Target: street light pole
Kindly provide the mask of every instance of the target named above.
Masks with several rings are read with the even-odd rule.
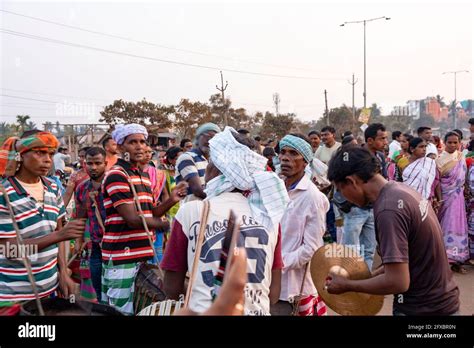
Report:
[[[363,27],[364,33],[364,84],[364,90],[363,94],[364,100],[364,108],[366,108],[367,104],[366,82],[366,23],[369,22],[377,20],[386,19],[384,20],[389,20],[392,18],[383,16],[383,17],[372,18],[370,19],[366,19],[358,21],[353,21],[345,22],[339,26],[341,26],[341,27],[346,25],[349,24],[358,24],[363,23],[364,29]]]
[[[453,113],[453,123],[455,130],[457,127],[456,109],[457,93],[457,75],[458,73],[462,73],[464,72],[469,73],[469,71],[467,70],[457,70],[459,71],[444,72],[441,74],[453,74],[454,76],[454,98],[452,111]]]
[[[363,94],[364,100],[364,108],[366,108],[366,96],[367,98],[366,91],[366,22],[365,20],[363,21],[364,25],[364,90]]]

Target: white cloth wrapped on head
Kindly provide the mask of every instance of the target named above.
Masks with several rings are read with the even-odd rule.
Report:
[[[205,191],[207,195],[207,199],[214,197],[224,192],[230,192],[236,189],[249,192],[248,197],[253,216],[262,225],[269,230],[275,228],[280,222],[289,201],[289,197],[284,183],[275,173],[265,171],[267,162],[266,158],[253,151],[245,145],[239,143],[234,137],[232,133],[238,134],[232,127],[226,127],[224,131],[215,135],[209,142],[210,148],[210,160],[222,174],[213,179],[207,183]]]
[[[118,145],[122,145],[126,137],[132,134],[143,134],[146,140],[148,137],[148,133],[145,127],[139,124],[118,124],[120,125],[116,125],[115,129],[112,133],[112,137],[114,141],[115,140]]]

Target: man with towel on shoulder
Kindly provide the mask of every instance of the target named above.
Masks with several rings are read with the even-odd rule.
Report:
[[[238,246],[245,247],[248,258],[247,265],[248,280],[245,289],[244,314],[249,315],[270,315],[270,303],[277,302],[280,292],[280,283],[282,266],[279,225],[288,201],[288,196],[283,182],[275,173],[266,171],[267,159],[253,151],[255,147],[254,141],[237,133],[233,128],[227,127],[222,133],[218,133],[209,141],[210,155],[205,177],[206,185],[206,199],[210,205],[208,218],[195,281],[189,304],[189,309],[200,313],[205,311],[212,305],[213,297],[218,295],[220,285],[216,281],[223,241],[231,209],[235,214],[240,227]],[[172,231],[161,266],[165,271],[165,292],[169,298],[176,299],[185,292],[184,283],[186,272],[192,270],[197,237],[199,233],[204,202],[195,200],[181,205],[174,221]]]

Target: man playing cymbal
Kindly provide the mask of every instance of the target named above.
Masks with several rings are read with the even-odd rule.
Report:
[[[340,149],[329,162],[328,179],[333,182],[346,199],[360,207],[373,203],[376,236],[383,265],[372,274],[372,278],[361,280],[351,280],[338,275],[330,274],[327,284],[327,292],[334,294],[340,294],[351,291],[382,295],[394,294],[393,315],[450,315],[457,314],[459,310],[459,290],[453,279],[444,246],[441,228],[435,213],[428,201],[423,199],[419,193],[406,185],[394,181],[388,182],[380,173],[380,167],[375,157],[368,150],[358,147]]]

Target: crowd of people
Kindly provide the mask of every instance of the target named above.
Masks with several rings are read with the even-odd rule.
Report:
[[[247,267],[242,297],[243,313],[247,315],[327,315],[327,309],[312,280],[309,266],[315,252],[327,242],[336,242],[357,249],[373,276],[364,280],[351,280],[335,274],[328,274],[326,290],[333,294],[355,291],[383,295],[394,294],[393,315],[459,314],[459,291],[451,272],[466,274],[474,256],[474,135],[467,146],[461,130],[448,131],[441,142],[428,126],[418,128],[415,135],[392,130],[390,145],[384,124],[369,124],[365,130],[363,143],[349,130],[339,136],[331,125],[305,134],[293,133],[266,142],[246,129],[221,128],[211,122],[197,127],[194,139],[185,139],[164,149],[153,149],[148,142],[147,128],[137,124],[118,125],[101,144],[80,149],[77,169],[67,169],[71,158],[52,133],[34,130],[6,140],[0,153],[1,183],[9,197],[0,196],[0,246],[21,246],[17,234],[21,234],[24,244],[37,249],[28,256],[40,298],[79,295],[80,299],[109,305],[127,315],[134,315],[134,284],[141,265],[145,263],[158,264],[164,272],[163,291],[169,299],[179,299],[185,292],[186,278],[196,262],[197,273],[189,301],[189,312],[208,312],[221,291],[216,276],[219,271],[224,237],[232,210],[240,226],[238,246],[245,249]],[[35,298],[23,259],[0,252],[0,311]],[[197,248],[201,223],[205,224],[203,243]],[[383,264],[374,267],[374,257],[378,252]],[[67,259],[78,254],[76,269]],[[70,175],[64,187],[61,174]],[[474,119],[470,119],[471,130],[474,134]]]

